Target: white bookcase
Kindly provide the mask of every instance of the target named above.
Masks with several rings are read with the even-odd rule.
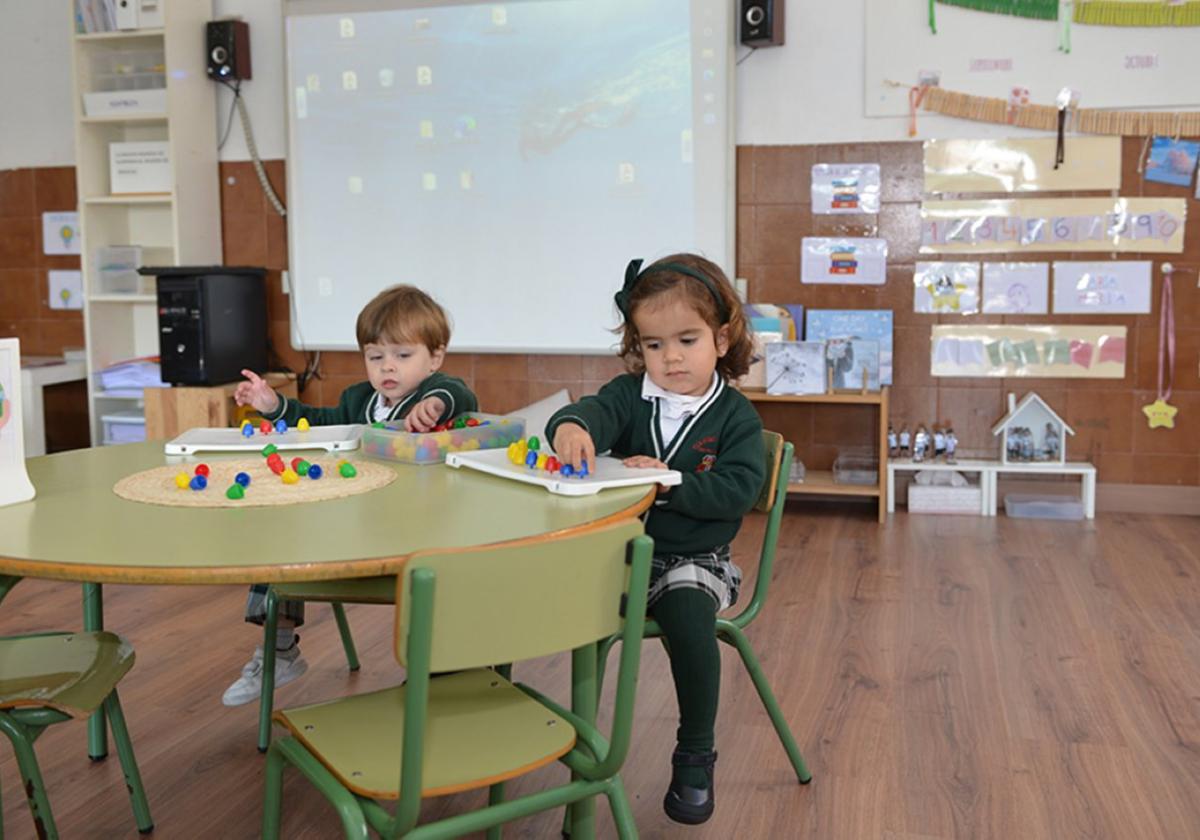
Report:
[[[205,23],[212,19],[212,0],[172,0],[163,3],[163,28],[73,35],[73,50],[76,165],[80,223],[91,438],[94,446],[104,443],[102,416],[116,414],[126,416],[145,407],[141,397],[105,395],[95,374],[114,362],[158,354],[157,310],[152,278],[141,278],[135,286],[116,290],[103,286],[97,264],[99,248],[136,245],[142,249],[141,265],[216,265],[222,262],[215,84],[206,76]],[[166,140],[174,185],[170,193],[113,195],[110,189],[110,143]],[[138,90],[165,86],[165,111],[87,114],[84,95],[110,88],[115,83],[127,89],[134,100]],[[161,63],[146,58],[161,53]],[[74,21],[75,0],[69,1]]]

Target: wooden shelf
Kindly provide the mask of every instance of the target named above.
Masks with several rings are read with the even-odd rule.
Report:
[[[835,482],[832,471],[807,471],[803,483],[788,483],[788,493],[838,495],[872,497],[878,497],[881,492],[879,484],[864,485],[841,483]]]
[[[132,114],[115,114],[80,117],[80,122],[84,124],[113,124],[130,123],[167,122],[167,114],[130,113]]]
[[[94,294],[89,297],[90,301],[96,303],[131,304],[157,304],[157,296],[154,294],[128,294],[115,293],[111,294]]]
[[[173,195],[168,193],[160,194],[126,195],[93,196],[85,198],[83,202],[86,205],[113,205],[117,206],[136,205],[170,204],[173,200]]]
[[[152,29],[128,30],[121,30],[91,33],[78,33],[74,35],[76,42],[86,42],[109,41],[125,39],[163,38],[166,30],[162,28],[150,28]]]
[[[745,389],[740,391],[749,401],[756,402],[803,403],[826,404],[848,404],[881,405],[884,400],[884,392],[828,392],[823,394],[803,395],[779,395],[767,394],[764,390],[752,389]]]

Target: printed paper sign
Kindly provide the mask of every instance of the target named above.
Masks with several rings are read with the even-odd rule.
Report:
[[[972,253],[1080,251],[1179,253],[1184,249],[1185,198],[1068,198],[1064,199],[1012,199],[969,201],[929,201],[922,205],[921,253]]]
[[[914,272],[914,312],[942,314],[976,314],[979,310],[979,263],[957,262],[921,262],[916,264]]]
[[[79,233],[79,218],[77,212],[44,212],[42,216],[43,244],[43,253],[49,255],[81,254],[81,247]]]
[[[1049,265],[1045,263],[996,263],[988,262],[983,264],[983,313],[988,314],[1044,314],[1048,313],[1049,283]]]
[[[1054,266],[1054,312],[1083,314],[1104,313],[1151,313],[1152,263],[1147,261],[1095,262],[1075,262],[1055,261]]]
[[[877,214],[880,209],[880,166],[876,164],[815,164],[812,168],[811,201],[813,214]]]
[[[1125,326],[1093,325],[934,325],[931,337],[931,372],[934,376],[953,377],[1125,378],[1126,330]]]
[[[987,140],[983,139],[928,140],[924,144],[925,192],[1013,192],[1093,190],[1118,190],[1121,183],[1121,137],[1078,137],[1066,136],[1065,141],[1065,160],[1056,167],[1056,137]],[[1008,101],[1010,122],[1021,107],[1029,104],[1029,90],[1014,87]]]
[[[881,285],[886,282],[887,243],[885,239],[848,237],[838,238],[803,237],[800,282],[807,284],[862,284]]]
[[[53,270],[48,272],[49,298],[48,304],[51,309],[70,310],[77,310],[82,309],[83,300],[82,289],[82,279],[80,271],[63,271]]]

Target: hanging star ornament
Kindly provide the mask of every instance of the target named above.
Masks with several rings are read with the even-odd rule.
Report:
[[[1161,396],[1153,403],[1143,406],[1142,410],[1148,419],[1150,429],[1161,427],[1174,429],[1174,419],[1178,409],[1167,403]]]

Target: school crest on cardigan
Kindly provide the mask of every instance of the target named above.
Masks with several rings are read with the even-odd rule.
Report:
[[[718,451],[717,446],[718,441],[716,436],[710,435],[701,438],[692,445],[692,449],[697,452],[715,455]]]
[[[699,473],[707,472],[713,469],[715,465],[716,457],[714,454],[705,454],[697,466],[695,471]]]

